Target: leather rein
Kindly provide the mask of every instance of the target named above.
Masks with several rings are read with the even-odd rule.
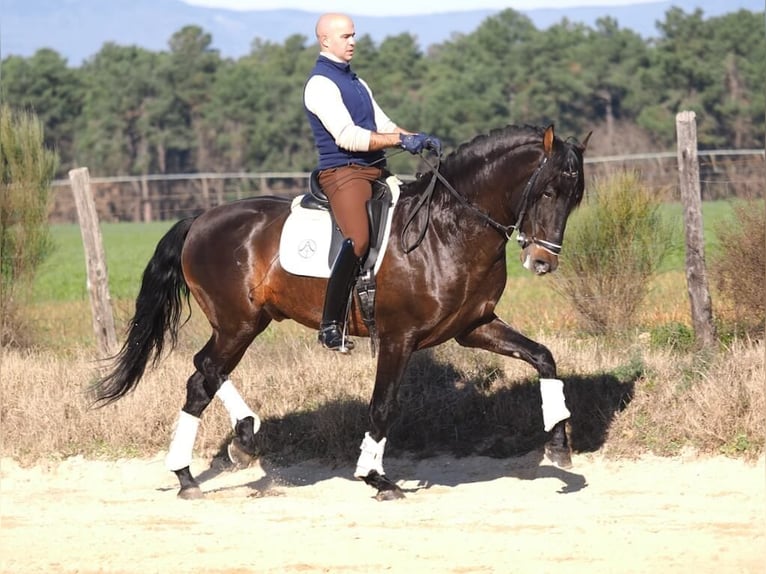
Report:
[[[439,171],[441,156],[437,157],[435,165],[422,156],[420,157],[429,168],[432,174],[431,180],[407,219],[402,229],[401,236],[402,245],[405,253],[409,253],[419,245],[424,238],[428,225],[423,226],[415,242],[408,245],[405,239],[406,232],[412,222],[424,205],[426,206],[426,222],[430,221],[431,205],[433,194],[437,180],[441,182],[446,188],[458,201],[461,205],[473,212],[483,221],[501,234],[505,241],[510,240],[514,230],[517,230],[517,241],[522,248],[526,247],[529,243],[533,243],[554,254],[559,255],[562,245],[535,238],[529,238],[520,230],[526,216],[531,192],[543,167],[547,162],[548,157],[544,154],[542,159],[528,180],[522,195],[520,208],[516,223],[511,225],[503,225],[473,204],[450,184]]]

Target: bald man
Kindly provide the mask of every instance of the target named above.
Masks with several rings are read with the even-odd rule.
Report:
[[[319,155],[319,182],[328,199],[337,224],[345,239],[333,265],[328,283],[318,341],[328,349],[345,351],[353,349],[353,343],[345,339],[343,330],[351,288],[369,246],[369,225],[365,204],[372,196],[372,183],[383,175],[386,166],[385,149],[399,147],[416,154],[427,148],[440,153],[441,145],[438,139],[422,133],[415,133],[402,129],[388,117],[376,102],[368,85],[351,70],[350,63],[354,55],[355,29],[352,19],[345,14],[327,13],[318,19],[315,30],[320,52],[315,65],[308,77],[304,90],[304,104]]]

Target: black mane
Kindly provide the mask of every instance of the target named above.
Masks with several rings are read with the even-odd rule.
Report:
[[[443,160],[444,174],[458,173],[472,167],[476,161],[486,161],[487,157],[500,151],[506,151],[528,143],[541,142],[544,134],[544,128],[528,125],[521,126],[515,125],[509,125],[502,128],[493,129],[489,133],[476,135],[473,139],[460,145]]]
[[[519,146],[531,143],[541,142],[544,134],[544,128],[528,125],[509,125],[502,128],[496,128],[486,133],[477,135],[470,140],[461,144],[453,151],[443,158],[439,167],[440,172],[448,181],[453,181],[455,177],[462,173],[477,171],[475,167],[477,162],[483,163],[494,154],[502,153]],[[412,195],[416,196],[425,189],[431,178],[430,170],[426,168],[423,173],[419,173],[416,180],[406,183],[403,190],[405,196]],[[432,156],[428,156],[428,162],[432,164],[435,160]]]

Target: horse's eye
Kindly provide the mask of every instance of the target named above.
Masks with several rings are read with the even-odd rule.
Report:
[[[575,171],[564,171],[563,170],[562,175],[568,178],[576,179],[578,176],[578,171],[574,170]]]

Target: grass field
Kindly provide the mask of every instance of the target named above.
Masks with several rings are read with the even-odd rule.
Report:
[[[142,273],[160,238],[169,229],[173,222],[157,222],[153,223],[105,223],[101,225],[102,238],[107,261],[110,291],[114,299],[132,298],[137,295]],[[38,303],[52,301],[70,301],[87,300],[85,259],[80,227],[76,225],[52,225],[52,233],[54,244],[54,251],[41,267],[35,279],[33,287],[33,302]]]

